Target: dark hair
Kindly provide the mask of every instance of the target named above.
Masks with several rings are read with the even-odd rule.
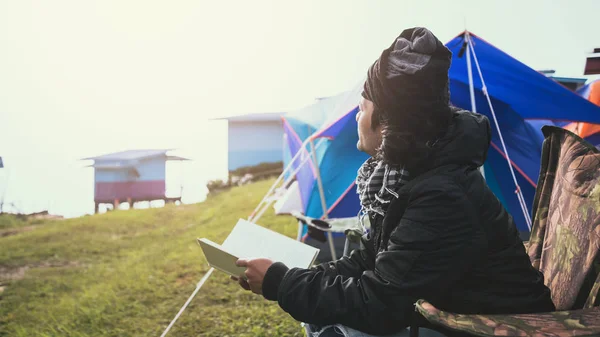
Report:
[[[444,135],[452,119],[452,112],[449,102],[449,95],[447,77],[440,79],[444,88],[440,88],[440,82],[434,80],[427,83],[421,83],[417,80],[410,84],[406,84],[410,87],[409,93],[414,92],[414,95],[407,95],[402,105],[393,111],[384,110],[375,105],[372,117],[372,128],[382,125],[382,144],[377,150],[377,159],[382,160],[387,164],[406,167],[410,171],[418,171],[424,162],[431,154],[434,149],[433,144]],[[427,87],[427,92],[435,92],[440,93],[438,97],[419,97],[425,86]],[[436,86],[439,88],[429,88]]]

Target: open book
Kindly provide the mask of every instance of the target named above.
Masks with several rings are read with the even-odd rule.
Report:
[[[232,231],[221,246],[205,238],[201,238],[197,239],[210,266],[216,269],[236,277],[244,275],[245,268],[236,266],[235,263],[238,258],[268,258],[276,262],[282,262],[291,268],[295,267],[304,268],[310,267],[314,262],[320,250],[268,229],[242,219],[240,219]]]

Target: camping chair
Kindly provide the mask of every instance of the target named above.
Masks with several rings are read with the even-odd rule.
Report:
[[[542,129],[545,137],[543,148],[540,174],[533,206],[534,221],[530,241],[526,246],[533,265],[544,274],[546,284],[550,289],[557,312],[532,314],[482,315],[452,313],[439,310],[425,300],[419,300],[416,304],[416,311],[423,320],[411,328],[411,336],[418,336],[418,326],[427,326],[449,335],[502,336],[600,336],[600,310],[598,298],[600,287],[600,275],[598,262],[600,243],[600,151],[574,134],[561,128],[547,126]]]
[[[369,226],[368,216],[361,219],[360,217],[333,219],[317,219],[308,217],[296,211],[292,211],[291,215],[299,221],[299,225],[308,225],[308,235],[318,241],[323,242],[327,241],[326,233],[345,233],[345,242],[342,256],[346,256],[350,251],[350,244],[359,245],[361,237],[365,234],[365,231]]]

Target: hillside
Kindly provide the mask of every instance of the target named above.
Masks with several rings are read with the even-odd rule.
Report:
[[[195,237],[206,237],[220,243],[239,219],[247,217],[271,184],[270,180],[233,189],[210,198],[205,203],[144,210],[120,211],[68,220],[37,220],[33,223],[10,222],[0,229],[11,230],[9,234],[0,237],[0,336],[159,336],[193,290],[208,268]],[[281,311],[277,305],[240,289],[238,285],[221,273],[215,272],[170,332],[169,336],[303,336],[299,323]],[[290,217],[277,217],[267,212],[260,224],[293,237],[296,232],[295,222]]]

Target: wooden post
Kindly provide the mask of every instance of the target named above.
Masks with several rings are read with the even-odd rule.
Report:
[[[127,204],[128,202],[129,209],[133,209],[133,205],[132,198],[130,197],[127,198]]]
[[[119,199],[115,199],[113,205],[113,210],[116,210],[114,211],[118,210],[118,208],[120,204]]]
[[[99,212],[99,202],[95,202],[95,209],[94,214],[98,214]]]

